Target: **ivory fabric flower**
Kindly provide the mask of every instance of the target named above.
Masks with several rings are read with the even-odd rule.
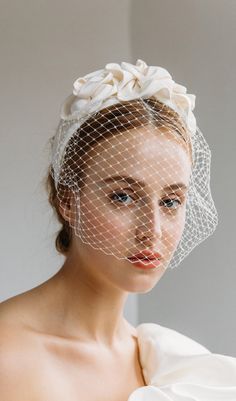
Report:
[[[186,88],[179,84],[175,83],[167,70],[159,66],[148,66],[143,60],[138,59],[135,65],[127,62],[115,63],[109,63],[102,69],[97,70],[75,80],[73,87],[73,93],[65,101],[61,109],[61,119],[65,121],[74,120],[78,120],[104,108],[123,101],[128,101],[140,98],[154,98],[167,105],[179,113],[192,133],[194,134],[196,130],[196,121],[192,111],[195,106],[195,95],[191,94],[187,94]]]

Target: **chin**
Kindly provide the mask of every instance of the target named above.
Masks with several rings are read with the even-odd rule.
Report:
[[[149,292],[156,286],[160,279],[154,282],[154,283],[149,281],[149,284],[148,282],[144,282],[137,284],[130,285],[129,287],[126,287],[126,291],[130,293],[132,293],[145,294]]]
[[[149,271],[141,270],[140,268],[140,271],[135,269],[127,274],[123,288],[126,291],[130,293],[143,293],[143,294],[147,293],[153,289],[161,279],[165,272],[164,266],[160,266],[157,270]]]

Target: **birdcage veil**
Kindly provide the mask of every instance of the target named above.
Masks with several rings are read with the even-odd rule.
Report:
[[[51,171],[61,209],[67,211],[67,206],[70,202],[69,223],[75,234],[83,242],[98,250],[122,260],[135,262],[134,255],[148,249],[156,255],[155,269],[162,265],[166,268],[174,268],[199,244],[212,234],[218,222],[217,212],[211,195],[210,184],[210,174],[211,152],[205,138],[197,125],[193,112],[195,105],[195,95],[188,94],[185,87],[174,82],[168,71],[160,66],[148,66],[143,60],[137,60],[135,65],[128,63],[109,63],[104,68],[77,79],[73,86],[73,94],[68,97],[62,105],[59,125],[52,140]],[[143,252],[142,264],[146,264],[148,259]]]

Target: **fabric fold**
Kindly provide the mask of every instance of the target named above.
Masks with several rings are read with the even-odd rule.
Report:
[[[129,397],[127,401],[216,401],[220,400],[225,401],[236,401],[236,358],[230,356],[213,353],[201,344],[190,338],[172,329],[153,323],[143,323],[136,328],[137,332],[141,366],[142,366],[144,378],[148,386],[143,386],[135,390]]]

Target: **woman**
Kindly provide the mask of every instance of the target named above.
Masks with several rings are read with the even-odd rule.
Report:
[[[3,302],[0,309],[1,340],[0,375],[0,387],[3,401],[28,400],[139,401],[236,400],[236,358],[212,353],[205,347],[180,333],[156,324],[144,323],[135,328],[122,316],[128,293],[146,293],[154,287],[168,268],[175,268],[191,250],[213,232],[217,224],[217,214],[211,197],[209,184],[210,150],[197,126],[193,112],[196,96],[188,94],[183,86],[175,83],[169,73],[161,67],[148,66],[144,61],[138,60],[135,65],[127,63],[112,63],[75,81],[73,92],[66,100],[61,110],[61,119],[56,133],[52,140],[52,160],[47,181],[50,202],[62,226],[56,238],[56,249],[65,255],[65,261],[58,273],[39,286]]]

